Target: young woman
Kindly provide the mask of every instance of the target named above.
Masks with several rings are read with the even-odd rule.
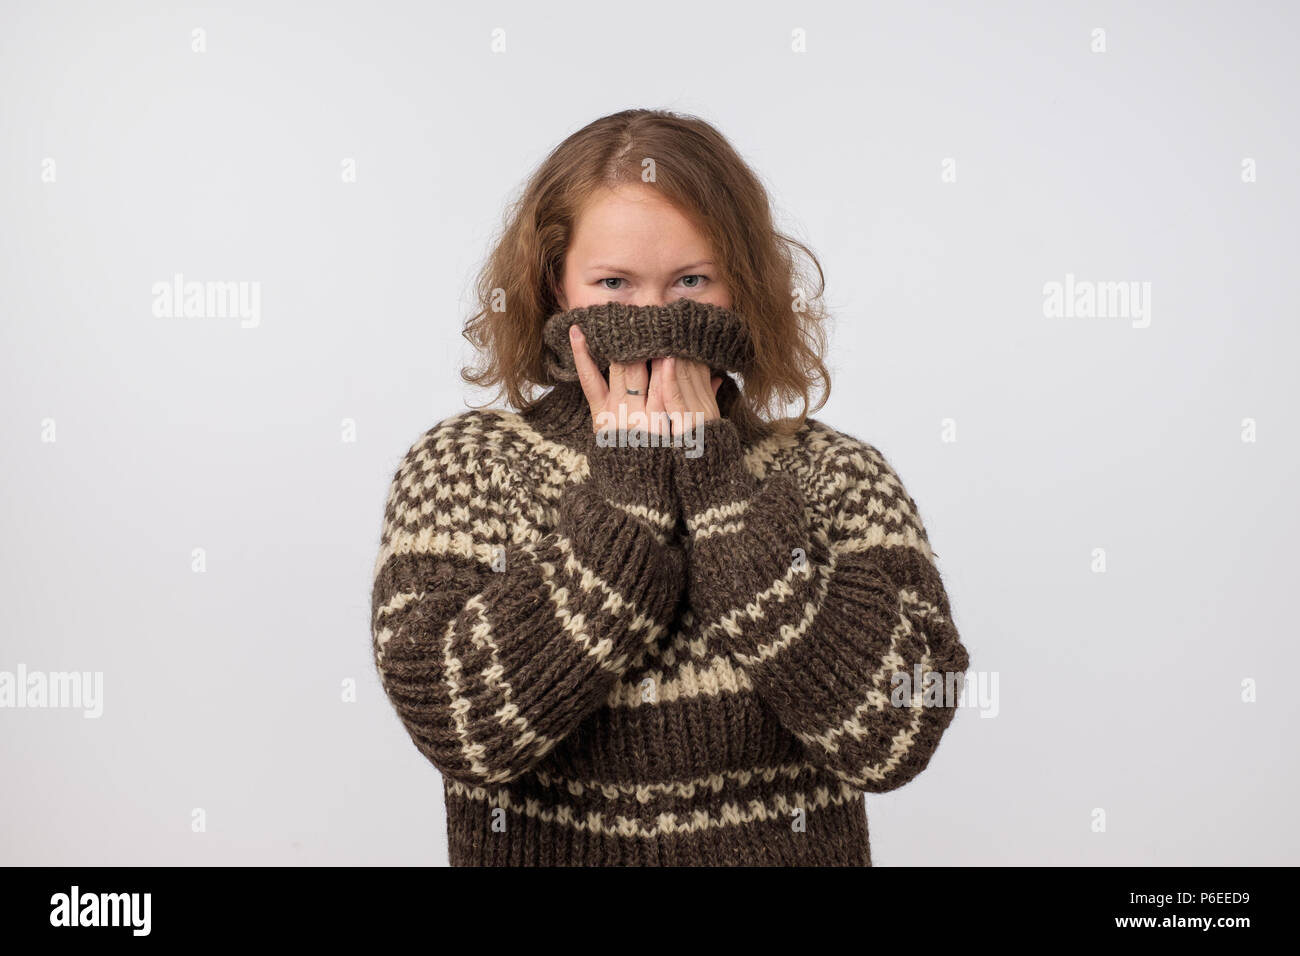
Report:
[[[820,380],[829,391],[818,297],[801,290],[794,242],[776,231],[760,181],[718,132],[705,122],[660,111],[630,110],[599,119],[563,141],[531,177],[479,279],[480,309],[464,330],[486,361],[465,380],[502,388],[512,409],[472,408],[434,425],[409,448],[390,486],[373,582],[372,640],[381,683],[415,745],[442,773],[452,865],[871,865],[863,793],[897,789],[926,767],[952,717],[968,663],[918,510],[890,465],[875,447],[807,416],[810,388]],[[771,414],[771,406],[802,398],[799,417]],[[551,387],[539,398],[524,395],[531,386]]]

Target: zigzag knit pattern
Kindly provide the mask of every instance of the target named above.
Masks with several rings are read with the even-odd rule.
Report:
[[[917,507],[878,449],[810,418],[796,435],[744,443],[726,416],[736,388],[719,390],[721,417],[697,428],[701,455],[679,445],[599,444],[579,385],[563,381],[528,411],[471,410],[439,422],[410,446],[390,486],[372,584],[372,650],[382,685],[415,747],[443,774],[451,865],[872,865],[863,793],[895,790],[926,767],[954,715],[962,677],[969,666]],[[720,369],[737,363],[735,350],[696,357]],[[629,344],[600,340],[605,358],[625,355]],[[691,309],[692,324],[716,320],[719,309]],[[721,340],[696,327],[689,343]]]

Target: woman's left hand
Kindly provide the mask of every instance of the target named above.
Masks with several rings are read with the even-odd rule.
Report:
[[[706,363],[675,356],[651,358],[650,394],[658,393],[666,413],[680,413],[684,428],[691,428],[700,423],[722,417],[715,397],[722,380],[719,376],[710,377],[710,369]]]

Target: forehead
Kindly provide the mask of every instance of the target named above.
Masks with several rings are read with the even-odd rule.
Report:
[[[569,246],[569,256],[578,266],[585,262],[631,266],[636,264],[674,268],[693,257],[702,258],[709,255],[709,243],[685,215],[650,187],[625,186],[612,189],[603,189],[594,194],[579,213]]]

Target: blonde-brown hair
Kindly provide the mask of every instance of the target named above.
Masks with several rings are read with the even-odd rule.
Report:
[[[730,290],[732,310],[746,322],[755,348],[754,364],[741,381],[741,395],[728,416],[750,434],[791,433],[826,402],[830,389],[829,373],[821,357],[825,349],[824,275],[815,255],[805,245],[775,229],[768,194],[759,179],[716,128],[701,119],[660,110],[630,109],[602,117],[564,139],[539,166],[505,214],[502,230],[474,285],[478,311],[466,321],[462,334],[481,352],[481,365],[460,370],[462,379],[479,387],[497,385],[513,408],[524,410],[537,400],[525,394],[525,387],[555,385],[544,370],[542,328],[547,317],[560,310],[555,291],[561,286],[565,253],[577,219],[588,198],[599,189],[643,181],[643,159],[653,159],[654,177],[648,184],[689,218],[710,242],[716,263]],[[804,253],[818,273],[817,290],[810,294],[796,252]],[[785,417],[784,406],[797,400],[804,403],[795,417]],[[810,392],[819,380],[822,384],[821,400],[811,406]]]

